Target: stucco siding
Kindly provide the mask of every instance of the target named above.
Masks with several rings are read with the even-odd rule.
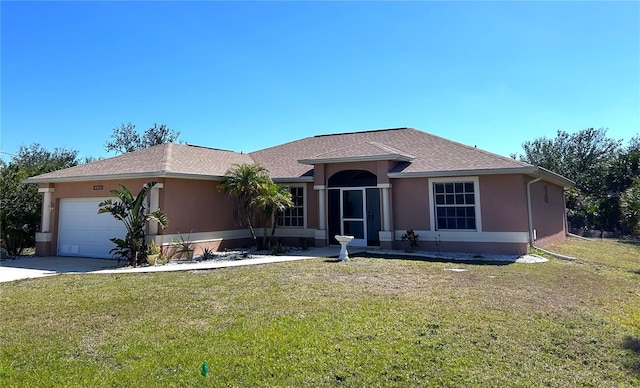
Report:
[[[488,175],[479,177],[482,220],[482,230],[488,232],[523,231],[528,231],[527,201],[526,198],[526,187],[523,175]]]
[[[542,246],[566,238],[565,211],[563,188],[554,184],[544,181],[540,181],[531,185],[531,199],[533,222],[533,227],[536,232],[536,245]]]
[[[391,183],[393,215],[393,225],[396,230],[405,230],[409,229],[420,230],[430,230],[430,225],[429,193],[428,178],[411,178],[409,179],[393,179]]]
[[[319,215],[318,212],[318,194],[316,190],[314,190],[314,185],[310,183],[305,185],[305,215],[306,227],[310,229],[314,229],[318,228],[319,221],[318,220]]]
[[[166,179],[164,186],[160,191],[160,207],[167,215],[169,219],[169,227],[164,231],[158,231],[162,234],[175,234],[179,232],[185,237],[190,233],[225,230],[232,230],[240,227],[234,222],[233,211],[234,201],[218,189],[218,182],[183,179]]]

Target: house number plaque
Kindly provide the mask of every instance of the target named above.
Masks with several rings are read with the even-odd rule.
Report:
[[[103,185],[94,185],[93,188],[93,190],[103,190]]]

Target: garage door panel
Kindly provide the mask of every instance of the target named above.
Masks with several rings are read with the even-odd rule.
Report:
[[[58,255],[65,256],[74,256],[108,258],[113,258],[109,251],[115,246],[109,238],[124,238],[126,231],[123,223],[109,214],[98,214],[98,204],[108,198],[65,198],[60,200],[60,210],[58,234]]]

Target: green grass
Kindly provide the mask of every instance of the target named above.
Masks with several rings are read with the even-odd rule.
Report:
[[[317,260],[207,271],[145,274],[93,275],[66,275],[0,284],[0,386],[364,386],[594,386],[637,386],[640,382],[640,246],[612,241],[572,240],[551,250],[581,258],[574,263],[553,259],[543,264],[477,265],[406,260],[355,258],[345,263]],[[207,377],[200,376],[200,366],[205,359],[210,367]],[[447,268],[465,268],[467,272],[450,272]]]

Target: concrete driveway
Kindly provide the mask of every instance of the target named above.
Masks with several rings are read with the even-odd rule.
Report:
[[[23,279],[49,276],[64,273],[88,273],[108,269],[117,269],[117,260],[70,257],[22,257],[15,259],[7,259],[0,261],[0,282],[6,282]]]

